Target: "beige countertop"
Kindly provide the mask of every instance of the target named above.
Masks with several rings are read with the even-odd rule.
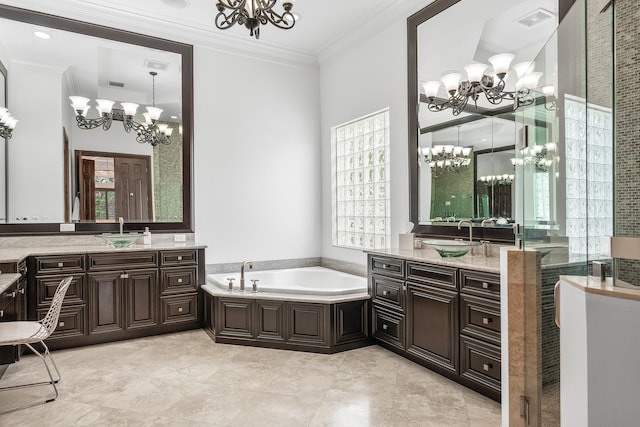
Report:
[[[21,275],[17,273],[3,273],[1,274],[0,275],[0,293],[2,293],[6,291],[9,287],[19,279]]]
[[[371,298],[368,292],[359,292],[350,294],[338,295],[311,295],[284,293],[268,292],[255,292],[247,291],[243,292],[236,290],[230,292],[219,287],[211,283],[207,283],[201,287],[204,291],[213,296],[253,299],[257,298],[265,300],[271,300],[295,302],[335,303],[362,300]]]
[[[640,301],[640,287],[634,287],[631,285],[626,284],[626,286],[614,286],[612,278],[608,278],[605,282],[602,282],[597,278],[589,276],[560,276],[560,280],[565,282],[587,293],[595,294],[615,298]]]
[[[402,249],[393,248],[385,250],[376,250],[364,251],[368,254],[401,258],[414,261],[424,262],[451,267],[495,273],[500,273],[500,260],[499,256],[493,256],[485,257],[480,255],[474,256],[468,254],[461,257],[445,258],[441,257],[434,249],[427,248],[415,249]]]
[[[182,243],[167,242],[153,243],[149,245],[136,244],[127,248],[115,248],[105,242],[104,244],[88,245],[71,245],[49,246],[20,247],[10,248],[0,248],[0,262],[19,262],[33,255],[54,255],[80,253],[128,252],[145,251],[168,250],[191,249],[201,249],[206,248],[206,245],[190,242],[180,242]]]

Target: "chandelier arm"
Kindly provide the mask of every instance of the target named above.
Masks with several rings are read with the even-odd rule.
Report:
[[[7,128],[3,126],[4,127],[0,127],[0,137],[3,138],[7,139],[11,139],[12,135],[12,133],[11,129]]]
[[[228,29],[233,26],[241,20],[239,19],[246,19],[244,9],[239,10],[232,10],[228,15],[221,11],[216,15],[215,22],[216,27],[223,30]]]
[[[80,129],[87,130],[94,129],[101,126],[106,130],[108,130],[110,126],[111,122],[111,118],[108,116],[103,116],[99,118],[95,119],[87,119],[83,116],[77,113],[76,118],[77,125]]]
[[[294,15],[290,11],[286,11],[280,15],[270,9],[269,11],[266,11],[264,15],[268,20],[270,22],[277,27],[281,29],[288,29],[292,28],[295,24],[296,20]]]
[[[245,9],[246,1],[248,0],[228,0],[224,3],[218,2],[216,6],[219,12],[223,12],[221,11],[225,9],[230,9],[235,11],[239,11]]]

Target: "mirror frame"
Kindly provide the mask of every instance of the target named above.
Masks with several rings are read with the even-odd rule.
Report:
[[[408,155],[409,165],[410,221],[415,224],[413,231],[418,235],[429,237],[460,237],[464,238],[468,236],[468,229],[459,230],[454,226],[426,224],[419,224],[419,204],[418,135],[420,131],[418,120],[419,96],[418,73],[418,26],[463,0],[436,0],[408,18],[407,23],[407,31],[408,111]],[[479,227],[473,232],[476,239],[498,242],[515,242],[515,236],[512,227]]]
[[[183,212],[182,222],[137,222],[125,223],[124,229],[128,231],[139,231],[148,226],[151,231],[166,232],[193,232],[194,217],[193,212],[193,175],[192,171],[193,155],[193,46],[191,45],[118,29],[10,6],[0,4],[0,18],[13,20],[39,26],[52,28],[119,42],[181,54],[182,80],[182,106],[183,146],[182,160],[183,164],[183,198],[182,202]],[[92,234],[118,231],[119,223],[103,223],[75,222],[75,232],[60,232],[60,223],[0,224],[0,235],[41,234]],[[61,128],[60,136],[62,140],[63,133]],[[9,198],[6,190],[5,197]]]

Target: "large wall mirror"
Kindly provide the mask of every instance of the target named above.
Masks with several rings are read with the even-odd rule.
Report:
[[[6,142],[5,158],[0,162],[6,181],[0,188],[6,201],[0,220],[0,233],[17,233],[60,232],[60,223],[75,223],[75,231],[88,233],[117,230],[119,217],[124,218],[126,230],[141,230],[145,225],[156,231],[193,231],[192,186],[193,48],[189,45],[12,7],[0,5],[0,59],[7,69],[7,89],[10,112],[20,120],[12,138]],[[139,104],[134,120],[142,125],[147,105],[163,109],[158,122],[171,133],[164,143],[152,144],[137,140],[135,131],[125,131],[122,102]],[[114,100],[110,128],[81,129],[68,96],[81,96],[90,99],[87,119],[99,118],[96,99]]]
[[[408,19],[408,95],[409,109],[410,215],[417,234],[439,236],[462,236],[466,231],[453,226],[463,219],[471,220],[479,229],[473,236],[492,241],[513,241],[513,222],[517,215],[517,187],[515,183],[518,152],[528,132],[546,132],[552,125],[543,121],[532,121],[529,131],[524,129],[513,100],[506,98],[494,105],[481,93],[459,110],[430,108],[429,103],[443,104],[450,96],[442,83],[435,97],[430,98],[424,83],[438,80],[454,70],[461,74],[461,81],[470,80],[464,66],[476,63],[490,64],[489,58],[505,53],[513,54],[512,65],[532,61],[556,29],[558,22],[558,0],[489,0],[480,2],[468,0],[436,0]],[[521,82],[511,68],[504,78],[506,91],[516,92]],[[556,77],[550,73],[540,76],[529,71],[540,79],[536,89],[547,81],[551,84]],[[531,90],[530,102],[544,104],[544,97]],[[489,66],[483,73],[496,79],[496,72]],[[464,28],[452,28],[451,22],[464,22]]]

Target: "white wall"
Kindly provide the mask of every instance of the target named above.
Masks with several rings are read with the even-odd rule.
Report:
[[[391,227],[392,246],[397,247],[399,232],[403,232],[409,217],[407,103],[407,69],[406,18],[402,17],[378,31],[369,32],[366,37],[323,60],[320,67],[322,144],[322,256],[362,264],[366,263],[366,256],[359,250],[345,249],[332,246],[331,151],[331,127],[387,107],[390,107]]]
[[[8,161],[9,219],[14,223],[18,217],[21,222],[64,222],[63,138],[61,125],[62,115],[60,101],[62,94],[62,70],[14,61],[11,65],[8,93],[10,101],[10,111],[19,121],[10,143]],[[15,206],[19,206],[19,211],[11,208]],[[16,191],[16,184],[21,189]]]
[[[195,160],[195,224],[197,241],[210,245],[206,251],[207,263],[235,262],[245,260],[265,260],[316,257],[320,255],[321,223],[319,125],[319,93],[317,68],[300,68],[228,54],[196,46],[194,70],[195,104],[194,154]]]

